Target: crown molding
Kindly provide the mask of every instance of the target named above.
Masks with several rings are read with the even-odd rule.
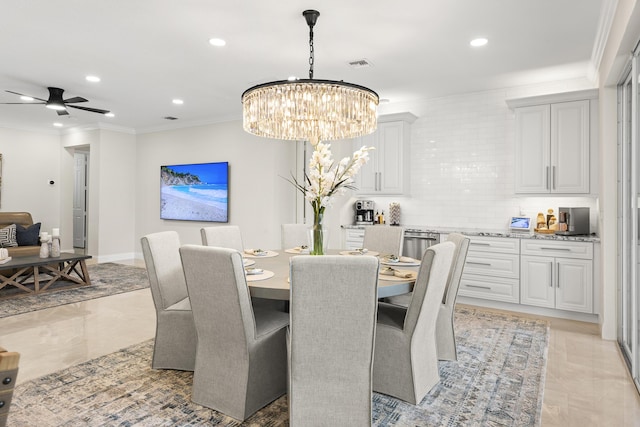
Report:
[[[595,39],[590,62],[588,69],[588,78],[592,81],[598,81],[598,72],[605,49],[608,38],[615,16],[619,0],[603,0],[600,14],[600,18]]]

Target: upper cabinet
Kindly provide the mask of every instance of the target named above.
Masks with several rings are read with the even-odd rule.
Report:
[[[590,179],[593,175],[591,165],[592,135],[595,139],[594,126],[591,119],[595,109],[593,105],[597,90],[507,101],[515,113],[515,193],[527,194],[557,193],[566,194],[584,194],[590,192]]]
[[[354,140],[354,151],[365,145],[376,148],[369,152],[370,161],[362,167],[355,179],[355,184],[358,194],[375,195],[396,195],[408,193],[409,183],[409,157],[411,125],[417,118],[411,113],[401,113],[378,117],[377,130],[373,133]]]

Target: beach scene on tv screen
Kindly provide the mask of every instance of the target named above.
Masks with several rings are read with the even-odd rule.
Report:
[[[213,163],[175,165],[161,166],[161,219],[185,220],[219,222],[228,222],[228,162]]]

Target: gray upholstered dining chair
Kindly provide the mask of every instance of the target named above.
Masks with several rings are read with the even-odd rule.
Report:
[[[388,255],[392,255],[401,256],[403,247],[404,235],[404,228],[402,227],[377,225],[379,226],[368,226],[364,227],[364,236],[363,247],[369,250],[378,252],[381,256]]]
[[[309,239],[309,226],[305,224],[281,224],[281,249],[288,249],[298,247],[303,245],[310,246]]]
[[[172,369],[194,371],[196,348],[196,332],[179,252],[180,244],[178,233],[174,231],[166,231],[146,235],[140,239],[150,285],[150,288],[156,311],[156,331],[152,363],[153,369]]]
[[[197,351],[191,398],[193,402],[216,410],[239,420],[244,420],[261,408],[286,393],[287,364],[286,347],[286,327],[289,323],[289,313],[268,309],[254,310],[251,303],[241,255],[234,249],[193,245],[185,245],[180,249],[189,295],[191,299],[197,335]]]
[[[378,317],[376,333],[373,378],[373,389],[378,392],[390,395],[415,405],[421,402],[426,395],[439,381],[438,361],[436,342],[436,327],[438,308],[441,303],[453,257],[455,246],[452,242],[444,242],[426,249],[414,287],[414,294],[408,308],[385,303],[378,303]]]
[[[330,426],[343,425],[370,426],[372,413],[372,375],[376,318],[378,270],[378,261],[375,257],[310,256],[301,255],[291,258],[290,324],[288,333],[289,381],[289,417],[291,426]]]
[[[454,329],[454,320],[455,304],[470,242],[469,238],[457,233],[453,233],[448,236],[447,241],[453,242],[456,247],[452,264],[449,274],[442,302],[439,308],[436,330],[436,335],[438,355],[438,360],[446,360],[453,361],[457,360],[457,353]],[[384,302],[408,307],[413,294],[406,294],[385,298]]]
[[[244,249],[242,241],[241,232],[239,226],[231,225],[227,225],[225,226],[218,226],[201,228],[201,234],[202,244],[205,246],[210,246],[230,248],[234,249],[242,253]]]

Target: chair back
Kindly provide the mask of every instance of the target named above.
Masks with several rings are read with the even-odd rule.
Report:
[[[442,304],[450,307],[454,306],[458,291],[467,255],[470,242],[470,239],[459,233],[452,233],[448,235],[447,241],[453,242],[455,246],[452,265],[449,274],[442,301]]]
[[[244,249],[242,241],[241,232],[239,226],[231,225],[226,226],[206,227],[201,229],[201,234],[202,244],[205,246],[211,246],[235,249],[236,250],[242,253]]]
[[[308,425],[309,420],[322,420],[324,425],[342,425],[347,420],[354,425],[371,425],[372,376],[377,304],[378,259],[371,257],[327,256],[295,256],[291,260],[289,383],[289,400],[290,422],[292,426]]]
[[[309,226],[305,224],[281,224],[281,249],[288,249],[298,247],[303,245],[310,246],[309,239]]]
[[[149,280],[151,292],[156,310],[163,310],[184,299],[188,296],[185,279],[179,252],[180,242],[178,233],[174,231],[166,231],[146,235],[141,238],[141,244]]]
[[[381,256],[388,255],[392,255],[401,256],[402,254],[404,235],[404,227],[386,226],[366,226],[365,228],[363,245],[366,249],[378,252]]]
[[[195,245],[184,245],[180,250],[197,333],[199,341],[205,337],[212,345],[223,346],[229,351],[222,353],[233,357],[241,357],[249,342],[255,337],[255,325],[249,291],[246,281],[241,254],[236,249]]]
[[[453,242],[447,241],[430,247],[425,251],[413,290],[413,296],[406,313],[404,325],[404,333],[410,335],[430,336],[434,335],[436,321],[451,267],[455,246]]]

